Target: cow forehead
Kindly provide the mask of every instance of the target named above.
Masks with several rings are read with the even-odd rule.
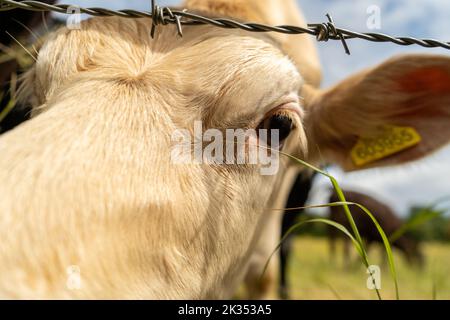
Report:
[[[273,45],[262,40],[251,37],[238,35],[229,35],[212,37],[186,49],[175,50],[167,57],[165,64],[173,67],[172,74],[172,85],[178,81],[175,87],[182,96],[187,97],[186,108],[202,108],[201,112],[214,116],[226,121],[229,114],[243,113],[249,116],[253,113],[259,113],[263,111],[282,96],[298,91],[303,81],[296,68],[287,57]]]
[[[109,59],[106,64],[116,61],[132,69],[128,70],[130,76],[143,74],[150,86],[169,89],[176,97],[183,97],[178,103],[174,103],[174,108],[180,107],[188,110],[195,116],[214,113],[218,117],[225,121],[228,115],[236,116],[236,112],[249,114],[264,111],[260,108],[266,107],[283,95],[299,90],[302,80],[294,64],[279,48],[279,44],[266,34],[257,34],[239,30],[226,30],[208,26],[186,26],[183,30],[183,38],[178,37],[175,26],[169,25],[160,27],[154,40],[147,35],[142,37],[142,30],[150,27],[150,23],[146,18],[131,22],[127,19],[117,20],[118,31],[122,34],[114,39],[107,39],[118,43],[117,48],[123,48],[123,55],[118,49],[119,59]],[[127,62],[130,42],[135,46],[133,51],[134,57]],[[128,37],[123,35],[124,30],[131,30]],[[121,24],[127,24],[129,28],[124,28]],[[176,110],[182,113],[187,110]],[[141,61],[140,65],[134,62]],[[134,39],[139,35],[138,40]]]
[[[105,79],[116,80],[129,84],[135,83],[144,88],[149,87],[158,88],[172,95],[173,109],[188,109],[192,115],[212,113],[224,118],[233,111],[229,108],[236,108],[236,112],[254,113],[261,112],[260,108],[268,105],[282,95],[298,90],[301,84],[301,78],[296,68],[286,56],[268,36],[237,30],[224,30],[208,26],[192,26],[184,28],[184,37],[177,37],[175,26],[163,26],[158,28],[156,38],[152,40],[148,33],[152,22],[148,19],[94,18],[83,23],[81,30],[63,30],[51,38],[40,54],[36,69],[37,79],[46,95],[43,103],[69,79],[77,74],[92,71],[105,75]]]

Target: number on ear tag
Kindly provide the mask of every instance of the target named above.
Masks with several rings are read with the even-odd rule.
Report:
[[[353,161],[356,166],[362,166],[400,152],[406,149],[413,147],[421,142],[421,137],[417,131],[417,130],[411,127],[403,127],[388,125],[383,127],[379,135],[371,138],[360,138],[352,150],[351,155]]]

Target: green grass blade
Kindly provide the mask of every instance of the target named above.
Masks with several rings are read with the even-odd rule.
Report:
[[[337,181],[335,178],[326,172],[308,163],[289,154],[280,151],[280,153],[295,161],[297,163],[329,178],[337,195],[341,202],[336,204],[342,206],[350,225],[356,240],[361,248],[363,262],[367,269],[370,265],[366,251],[364,248],[364,244],[358,230],[351,213],[348,205],[355,205],[368,215],[376,227],[382,239],[386,252],[392,278],[394,282],[397,301],[399,298],[399,292],[398,283],[394,260],[391,247],[388,239],[386,235],[376,219],[368,209],[356,203],[350,203],[346,201],[344,194]],[[378,298],[381,299],[381,297],[378,290],[377,291]]]
[[[11,76],[10,94],[11,98],[10,100],[5,107],[0,113],[0,123],[3,121],[16,105],[16,94],[17,80],[17,76],[14,72]],[[0,101],[3,97],[3,94],[2,92],[0,99]]]
[[[312,209],[329,207],[344,206],[356,206],[361,209],[364,213],[368,215],[376,227],[382,239],[385,249],[387,256],[390,269],[391,275],[393,279],[396,293],[396,298],[399,299],[399,295],[398,282],[394,259],[391,246],[389,241],[385,233],[374,216],[368,209],[361,205],[356,203],[350,202],[336,202],[322,205],[314,205],[296,208],[296,210],[305,209]],[[358,242],[356,238],[355,240],[363,252],[358,251],[362,258],[367,257],[367,254],[363,253],[365,252],[362,242]],[[371,264],[367,264],[366,267],[367,267]]]
[[[355,247],[359,255],[362,257],[366,256],[364,249],[361,244],[355,238],[343,225],[329,219],[317,218],[318,219],[313,219],[302,221],[296,224],[289,229],[282,238],[280,242],[272,252],[266,262],[261,275],[261,279],[263,277],[273,256],[279,249],[288,236],[298,229],[306,224],[311,223],[322,223],[327,224],[334,227],[342,232],[351,240]],[[381,300],[381,296],[378,289],[375,289],[379,300]],[[324,207],[328,205],[321,205],[319,206],[311,206],[314,207]]]
[[[399,300],[399,292],[397,275],[391,246],[388,238],[376,219],[373,215],[368,209],[361,205],[356,203],[347,203],[353,205],[354,205],[358,207],[366,213],[370,218],[376,227],[382,239],[384,245],[388,260],[390,271],[394,282],[396,295],[396,299]]]

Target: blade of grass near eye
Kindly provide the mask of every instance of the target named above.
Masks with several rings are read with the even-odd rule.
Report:
[[[358,204],[347,202],[343,192],[335,178],[326,172],[308,163],[289,154],[280,151],[280,153],[300,164],[329,178],[341,202],[334,204],[343,206],[346,215],[359,246],[361,248],[363,261],[367,268],[368,268],[370,264],[368,258],[362,239],[349,209],[348,205],[356,205],[366,213],[371,219],[375,225],[383,241],[387,256],[392,277],[393,277],[396,295],[396,299],[399,300],[399,293],[397,277],[394,260],[391,247],[388,239],[386,235],[376,219],[368,209]],[[380,300],[381,297],[377,289],[377,294]]]
[[[286,153],[280,152],[282,154],[290,158],[296,162],[329,178],[341,202],[346,203],[346,200],[342,190],[339,185],[336,179],[332,176],[326,172],[304,161]],[[343,206],[346,215],[357,241],[361,244],[363,243],[362,239],[357,228],[348,206],[345,203]]]
[[[290,158],[296,162],[329,178],[334,188],[336,193],[341,201],[342,201],[345,214],[358,243],[362,250],[362,259],[367,269],[370,265],[366,250],[364,248],[364,244],[361,237],[351,213],[346,201],[344,194],[337,181],[335,178],[326,172],[310,164],[284,152],[279,152],[282,154]],[[381,301],[381,296],[378,289],[376,290],[377,296]],[[395,291],[398,292],[398,290]]]

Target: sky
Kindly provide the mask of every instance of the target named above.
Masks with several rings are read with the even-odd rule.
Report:
[[[399,36],[409,36],[450,41],[450,0],[301,0],[299,3],[309,23],[325,22],[325,13],[331,14],[337,26],[361,32],[379,32]],[[378,198],[393,207],[400,216],[407,215],[410,206],[428,204],[446,196],[450,195],[450,146],[442,150],[422,160],[403,166],[346,173],[337,168],[330,168],[330,173],[337,178],[342,187],[349,189],[363,191]],[[425,53],[450,55],[450,51],[442,49],[428,49],[415,46],[404,47],[391,44],[372,43],[360,40],[348,40],[351,56],[346,55],[340,42],[323,42],[318,44],[319,52],[324,72],[323,86],[327,87],[340,81],[359,70],[376,65],[397,54],[414,53]],[[64,3],[76,4],[87,7],[100,6],[116,9],[127,8],[150,10],[150,0],[65,0]],[[315,183],[310,200],[310,204],[326,203],[329,182],[323,178],[318,178]],[[380,10],[380,29],[369,29],[366,21],[373,16],[374,11],[366,11],[376,5]],[[173,0],[159,0],[158,5],[177,5],[181,1]],[[324,214],[324,211],[316,210],[317,214]],[[450,207],[450,201],[444,205]]]

